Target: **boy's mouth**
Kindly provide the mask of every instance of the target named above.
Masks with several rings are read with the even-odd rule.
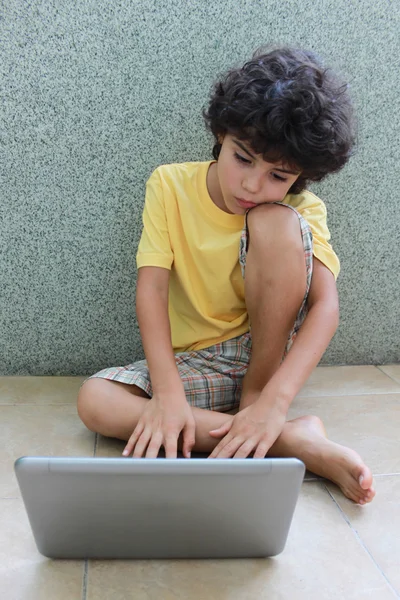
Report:
[[[245,200],[239,198],[235,198],[237,202],[242,208],[246,208],[248,209],[257,206],[257,204],[252,202],[249,202]]]

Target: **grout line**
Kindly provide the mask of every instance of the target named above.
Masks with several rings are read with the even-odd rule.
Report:
[[[336,398],[345,397],[374,396],[387,395],[392,395],[400,394],[400,383],[382,371],[383,375],[387,375],[392,382],[397,384],[398,388],[397,390],[373,390],[357,392],[350,392],[326,393],[322,392],[311,395],[304,395],[300,393],[295,397],[299,399],[316,399],[338,397]],[[74,406],[74,402],[45,403],[35,402],[0,402],[0,408],[3,406],[12,406],[16,407],[23,406]]]
[[[0,407],[3,406],[16,406],[14,407],[23,406],[74,406],[73,402],[46,403],[34,402],[1,402],[0,400]],[[1,377],[0,375],[0,379],[1,381]]]
[[[399,381],[395,379],[390,375],[381,369],[381,366],[377,366],[376,368],[381,372],[388,377],[393,381],[398,384],[399,384]]]
[[[400,472],[396,472],[392,473],[388,473],[374,474],[373,476],[374,478],[378,477],[395,476],[399,476],[400,474]]]
[[[89,563],[88,559],[85,559],[84,564],[83,582],[82,587],[82,600],[86,600],[87,598],[88,584],[88,577]],[[93,452],[93,457],[97,456],[96,455],[98,443],[98,433],[95,433],[94,447]]]
[[[351,524],[351,523],[348,517],[339,504],[327,486],[328,485],[323,484],[323,486],[341,514],[342,518],[343,517],[347,524],[353,532],[357,533],[356,531]]]
[[[400,383],[391,380],[399,385],[397,390],[366,391],[362,392],[354,392],[334,393],[324,394],[325,393],[309,395],[304,395],[298,394],[295,398],[303,398],[312,399],[340,397],[351,397],[368,396],[391,395],[400,394]]]
[[[84,564],[83,574],[82,591],[82,600],[86,600],[87,599],[88,579],[88,559],[85,559]]]
[[[387,583],[393,593],[395,594],[396,598],[400,599],[400,595],[397,591],[393,586],[380,565],[375,559],[371,552],[364,542],[356,529],[352,525],[350,520],[333,495],[327,486],[323,484],[324,487],[336,506],[342,516],[360,545],[368,555],[376,567]]]

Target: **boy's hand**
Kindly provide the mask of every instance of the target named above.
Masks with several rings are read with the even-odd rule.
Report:
[[[219,443],[208,458],[245,458],[254,451],[254,458],[264,458],[270,448],[281,433],[285,422],[286,416],[285,410],[278,405],[274,404],[268,404],[258,401],[239,412],[234,416],[233,420],[229,420],[226,424],[215,430],[210,431],[210,436],[217,437],[225,436]]]
[[[123,456],[129,456],[133,450],[133,458],[139,458],[145,455],[146,458],[156,458],[162,445],[165,447],[166,458],[177,458],[177,448],[179,435],[183,430],[183,454],[186,458],[190,458],[191,450],[195,442],[195,422],[191,408],[187,401],[185,396],[178,393],[160,397],[155,395],[148,402],[133,433],[129,439],[123,452]]]

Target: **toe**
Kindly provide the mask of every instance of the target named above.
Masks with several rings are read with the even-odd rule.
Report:
[[[371,502],[373,498],[374,498],[376,493],[374,489],[372,488],[370,488],[364,496],[364,500],[368,501],[366,502]]]
[[[360,469],[360,467],[357,468],[357,480],[360,486],[363,490],[368,490],[372,485],[372,474],[370,470],[367,466],[363,465]]]
[[[356,503],[358,503],[361,498],[362,500],[359,488],[358,489],[354,486],[350,485],[346,487],[341,487],[341,489],[344,495],[351,500]]]
[[[362,505],[369,503],[372,501],[375,495],[375,491],[371,488],[365,492],[364,489],[362,494],[359,494],[359,498],[358,503]]]

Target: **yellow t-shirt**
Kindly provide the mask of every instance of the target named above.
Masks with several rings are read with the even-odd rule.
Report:
[[[169,313],[173,351],[199,350],[242,334],[249,330],[249,321],[245,304],[244,283],[239,264],[239,244],[245,216],[226,213],[215,205],[208,192],[206,182],[207,172],[212,161],[165,165],[157,168],[147,182],[145,203],[143,215],[143,230],[137,254],[137,267],[152,266],[170,269],[169,300]],[[311,192],[306,191],[297,195],[287,195],[283,202],[291,205],[308,221],[313,235],[314,255],[332,271],[336,278],[339,272],[339,260],[329,244],[330,235],[326,223],[326,209],[324,203]]]

